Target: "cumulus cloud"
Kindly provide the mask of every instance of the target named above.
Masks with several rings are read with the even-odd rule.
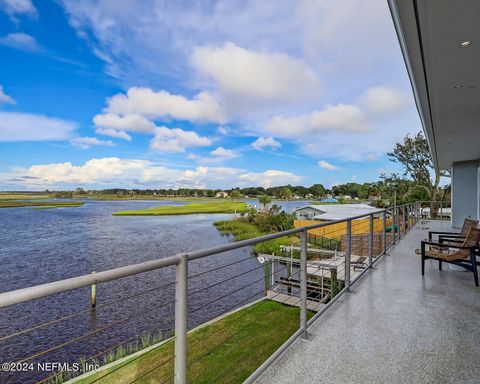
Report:
[[[7,104],[16,104],[16,101],[10,96],[5,93],[2,85],[0,85],[0,104],[4,103]]]
[[[265,148],[273,148],[273,149],[281,147],[281,143],[271,137],[260,137],[250,144],[255,150],[261,151]]]
[[[385,86],[376,86],[368,89],[360,98],[359,103],[363,108],[369,112],[376,114],[399,112],[405,110],[408,105],[408,100],[405,95],[395,90]]]
[[[131,136],[126,131],[141,133],[153,133],[156,127],[154,123],[140,115],[132,114],[121,116],[112,113],[98,114],[92,119],[96,127],[96,133],[113,137],[120,138],[127,140],[131,140]]]
[[[239,155],[236,151],[229,149],[227,149],[222,146],[220,146],[210,152],[211,155],[218,158],[225,159],[225,160],[235,158],[239,156]]]
[[[71,138],[77,126],[76,122],[36,114],[5,112],[0,112],[0,141],[8,142],[25,141],[33,141],[66,140]]]
[[[7,14],[12,17],[16,15],[21,15],[23,14],[31,16],[37,16],[37,10],[33,4],[31,0],[0,0],[0,8]]]
[[[161,119],[169,119],[186,120],[194,122],[211,122],[222,123],[225,119],[220,104],[213,95],[207,92],[202,92],[189,99],[180,95],[175,95],[163,90],[156,92],[149,88],[131,87],[126,94],[121,93],[113,96],[107,100],[106,112],[120,116],[129,115],[139,115],[152,120]]]
[[[351,105],[339,104],[337,105],[328,105],[324,110],[316,110],[306,115],[294,117],[285,117],[277,116],[271,119],[267,126],[268,131],[277,136],[292,138],[321,131],[329,130],[338,131],[350,131],[355,132],[368,130],[368,125],[363,111],[357,105]]]
[[[163,126],[155,128],[155,137],[150,141],[150,146],[152,149],[164,152],[185,152],[186,148],[208,146],[213,142],[207,137],[199,136],[195,131],[186,131],[179,128],[169,128]]]
[[[283,171],[277,170],[267,170],[263,172],[248,172],[243,174],[238,177],[248,185],[259,185],[265,188],[272,187],[272,186],[290,184],[300,182],[303,178],[290,172]]]
[[[70,141],[71,144],[79,147],[83,149],[87,149],[91,147],[92,146],[114,146],[113,142],[110,140],[101,140],[97,138],[93,137],[78,137],[71,140]]]
[[[291,139],[300,146],[305,153],[315,156],[325,156],[354,161],[377,158],[386,152],[414,126],[418,126],[418,120],[414,111],[410,110],[408,114],[398,112],[405,112],[409,104],[403,94],[392,88],[384,86],[370,87],[360,95],[356,104],[346,104],[328,105],[324,108],[315,110],[307,114],[295,116],[275,116],[266,122],[264,129],[259,131],[276,136]]]
[[[339,169],[338,168],[338,167],[326,161],[322,160],[321,159],[318,163],[318,164],[320,167],[331,171]]]
[[[204,46],[195,48],[192,58],[193,65],[199,72],[213,79],[218,86],[221,92],[236,100],[271,101],[293,101],[304,97],[318,86],[319,81],[314,72],[301,60],[293,58],[283,53],[258,52],[240,47],[232,43],[227,43],[220,47]]]
[[[247,172],[242,169],[226,167],[210,167],[202,166],[187,170],[181,169],[168,168],[151,162],[147,160],[131,159],[122,159],[115,157],[92,159],[81,165],[75,165],[70,162],[36,165],[23,170],[17,170],[15,175],[17,180],[21,180],[22,186],[42,188],[53,185],[58,186],[90,185],[95,186],[102,185],[117,186],[126,188],[146,186],[169,187],[225,188],[233,185],[246,186],[253,185],[266,187],[301,181],[301,177],[289,172],[274,170],[268,170],[264,172]]]
[[[26,51],[35,52],[40,50],[40,47],[34,37],[25,33],[19,32],[21,33],[10,33],[5,36],[0,38],[0,45],[6,46],[12,48]]]

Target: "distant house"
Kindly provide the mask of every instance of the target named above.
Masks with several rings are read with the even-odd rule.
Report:
[[[223,191],[220,191],[215,194],[216,199],[217,198],[228,198],[229,194],[227,192]]]
[[[327,221],[342,220],[350,217],[362,215],[367,215],[372,213],[381,212],[381,209],[376,208],[366,204],[334,204],[330,205],[308,205],[294,210],[295,216],[297,220],[304,220]]]

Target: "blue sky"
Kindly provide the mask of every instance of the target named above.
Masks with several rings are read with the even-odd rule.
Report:
[[[56,1],[0,0],[0,190],[123,187],[127,188],[180,187],[220,188],[237,186],[321,183],[329,187],[337,183],[373,181],[382,173],[396,171],[395,166],[385,155],[406,133],[417,133],[421,128],[400,50],[385,1],[346,0],[339,2],[317,0],[213,1],[89,1],[62,0]]]

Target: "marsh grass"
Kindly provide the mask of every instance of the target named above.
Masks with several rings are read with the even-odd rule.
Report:
[[[83,202],[49,201],[48,202],[44,201],[24,201],[6,200],[4,201],[0,200],[0,208],[11,208],[28,207],[32,207],[36,209],[43,209],[62,208],[66,208],[79,207],[83,205]]]
[[[219,201],[221,202],[188,203],[184,205],[174,206],[162,206],[153,208],[137,210],[123,210],[112,213],[113,215],[120,216],[145,216],[168,215],[202,214],[224,213],[226,214],[238,212],[238,214],[247,212],[247,204],[243,202]]]

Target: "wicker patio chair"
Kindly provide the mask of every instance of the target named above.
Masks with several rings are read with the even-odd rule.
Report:
[[[444,240],[458,242],[458,241],[463,242],[463,240],[467,235],[471,227],[472,228],[477,228],[479,221],[473,219],[465,218],[462,228],[460,232],[453,232],[431,231],[428,232],[428,240],[431,241],[433,240],[433,236],[434,234],[439,236],[439,242],[442,242],[442,238]]]
[[[422,276],[424,275],[425,269],[425,260],[431,259],[439,261],[439,269],[442,270],[442,263],[444,262],[460,266],[472,272],[474,276],[474,281],[476,286],[479,287],[476,255],[479,250],[480,230],[476,228],[470,228],[470,229],[464,240],[461,244],[450,244],[427,241],[421,241],[421,250],[420,250],[422,266]]]

